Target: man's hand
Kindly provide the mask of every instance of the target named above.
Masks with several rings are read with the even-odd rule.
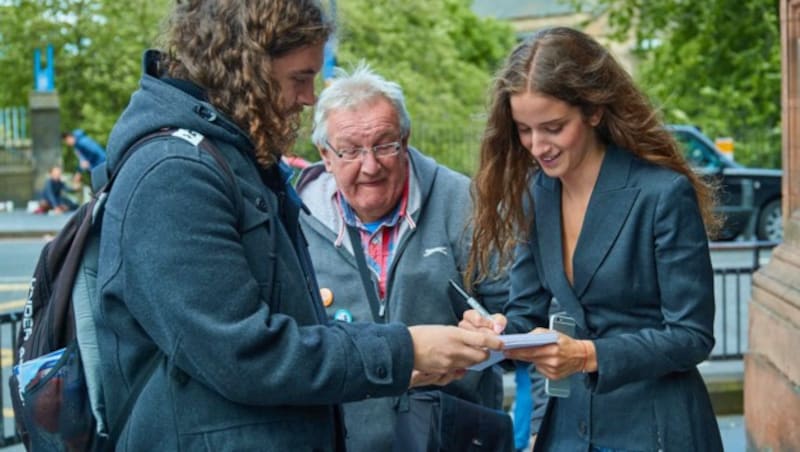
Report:
[[[454,370],[465,369],[488,358],[488,349],[499,351],[502,347],[502,343],[496,336],[479,332],[469,331],[453,326],[431,325],[420,325],[408,327],[414,346],[414,368],[424,373],[437,374],[445,374]]]

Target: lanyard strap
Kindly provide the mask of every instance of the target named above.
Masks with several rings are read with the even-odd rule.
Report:
[[[357,228],[348,224],[347,228],[353,250],[353,253],[357,263],[360,275],[372,313],[373,319],[376,323],[385,323],[385,306],[379,301],[376,288],[375,283],[371,277],[371,273],[367,266],[366,258],[364,252],[361,242],[360,234]]]

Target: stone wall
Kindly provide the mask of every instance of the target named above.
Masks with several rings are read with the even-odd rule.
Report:
[[[35,198],[34,191],[34,170],[30,164],[29,164],[0,165],[0,202],[11,201],[14,203],[16,209],[24,209],[28,201]]]
[[[783,181],[784,242],[774,249],[770,262],[754,275],[752,298],[749,311],[749,351],[745,358],[744,407],[748,450],[800,451],[800,361],[797,349],[800,344],[800,75],[800,0],[781,0],[782,74]]]

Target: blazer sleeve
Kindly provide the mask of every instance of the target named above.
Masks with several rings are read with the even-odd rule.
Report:
[[[693,187],[683,175],[670,180],[661,192],[655,209],[653,234],[657,277],[663,321],[659,328],[646,328],[634,333],[595,339],[599,372],[593,378],[596,392],[608,392],[633,381],[658,377],[673,372],[689,370],[708,357],[714,345],[713,329],[714,315],[714,284],[707,237]]]

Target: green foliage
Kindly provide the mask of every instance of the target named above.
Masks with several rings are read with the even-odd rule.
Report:
[[[514,37],[509,25],[489,19],[478,18],[471,10],[469,0],[430,1],[426,0],[339,0],[338,5],[339,24],[337,57],[339,66],[349,70],[363,59],[384,77],[397,82],[403,87],[412,120],[411,143],[440,162],[462,172],[471,172],[477,160],[478,140],[474,131],[480,127],[478,119],[485,110],[486,98],[491,75],[514,44]]]
[[[515,43],[509,24],[478,18],[470,9],[471,0],[338,0],[338,65],[349,69],[363,58],[381,74],[404,87],[413,122],[411,143],[457,170],[469,172],[475,165],[481,116],[485,109],[485,100],[491,74]],[[27,105],[27,96],[33,85],[33,51],[50,43],[55,47],[56,86],[60,97],[62,129],[82,128],[101,142],[105,142],[111,128],[135,89],[140,73],[140,63],[143,50],[153,45],[170,0],[0,0],[0,76],[4,82],[0,90],[0,106]],[[306,124],[295,148],[299,155],[315,160],[319,157],[309,144]]]
[[[146,48],[152,46],[159,29],[159,22],[170,0],[137,0],[122,2],[114,0],[14,0],[0,5],[0,79],[4,80],[0,93],[0,105],[27,105],[29,92],[33,89],[33,49],[45,49],[48,43],[54,46],[55,80],[60,102],[62,129],[82,128],[101,142],[105,141],[114,122],[126,105],[131,94],[136,88],[140,72],[141,55]],[[64,155],[69,160],[73,158],[70,152]]]
[[[778,3],[774,0],[714,0],[694,1],[672,0],[597,0],[600,9],[609,14],[609,21],[618,39],[634,32],[640,46],[638,50],[640,61],[636,75],[640,85],[662,109],[666,122],[698,124],[710,137],[723,136],[733,137],[736,143],[735,159],[745,165],[773,167],[780,167],[781,140],[780,135],[781,91],[780,35]]]

